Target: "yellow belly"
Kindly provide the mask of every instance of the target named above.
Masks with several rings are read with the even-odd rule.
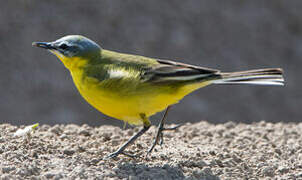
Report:
[[[195,90],[208,84],[203,83],[187,85],[177,89],[173,92],[165,93],[160,87],[148,92],[143,92],[133,93],[133,95],[125,96],[121,96],[118,92],[114,91],[110,91],[99,88],[99,84],[97,80],[92,78],[88,78],[85,80],[78,79],[73,75],[74,82],[80,93],[88,103],[104,114],[109,116],[120,120],[125,121],[130,124],[138,125],[142,124],[141,116],[139,115],[144,114],[148,117],[167,108],[169,105],[177,103],[180,100],[186,95]]]

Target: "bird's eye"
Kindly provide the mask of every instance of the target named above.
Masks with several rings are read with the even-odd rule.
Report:
[[[68,48],[68,45],[64,43],[60,45],[59,48],[64,50]]]

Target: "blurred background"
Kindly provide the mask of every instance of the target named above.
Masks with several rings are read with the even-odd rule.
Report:
[[[84,101],[77,91],[68,72],[55,56],[44,50],[32,47],[31,42],[36,41],[52,41],[69,34],[80,34],[86,36],[99,43],[103,48],[122,52],[178,61],[228,71],[234,71],[258,68],[277,67],[283,68],[285,72],[286,87],[264,86],[249,86],[213,85],[199,90],[188,96],[171,109],[168,118],[168,123],[194,122],[205,120],[214,123],[220,123],[230,121],[249,123],[263,120],[273,122],[299,122],[302,114],[302,87],[301,83],[302,51],[302,0],[296,0],[287,1],[281,0],[231,0],[227,1],[209,0],[185,0],[169,1],[155,0],[151,1],[129,0],[102,1],[98,0],[48,1],[34,0],[2,1],[0,8],[0,90],[1,101],[0,105],[1,123],[9,123],[17,125],[24,124],[40,123],[44,124],[69,123],[96,125],[106,124],[123,125],[121,121],[113,120],[97,111]],[[159,120],[160,114],[152,118],[154,125]]]

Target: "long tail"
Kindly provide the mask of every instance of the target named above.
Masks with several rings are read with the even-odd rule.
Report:
[[[212,84],[246,84],[267,85],[284,85],[283,71],[279,68],[271,68],[267,69],[261,69],[245,71],[226,73],[220,73],[221,77],[221,79],[213,80]]]

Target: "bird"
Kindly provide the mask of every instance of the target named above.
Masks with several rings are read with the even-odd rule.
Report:
[[[177,103],[187,95],[198,89],[202,88],[211,84],[244,84],[267,85],[284,85],[283,70],[280,68],[271,68],[259,69],[235,72],[222,72],[219,70],[167,60],[117,52],[101,48],[97,43],[81,35],[68,35],[54,41],[48,42],[33,42],[32,45],[38,47],[46,49],[58,57],[65,67],[69,70],[75,85],[82,96],[87,102],[99,111],[106,115],[125,122],[132,125],[143,126],[141,130],[131,137],[128,141],[123,144],[115,151],[106,156],[104,159],[108,159],[116,157],[121,154],[132,157],[136,155],[125,152],[125,149],[150,128],[151,124],[149,117],[157,113],[165,110],[164,116],[159,123],[154,141],[148,152],[150,154],[156,145],[163,142],[163,132],[167,130],[174,130],[182,125],[178,125],[170,128],[164,127],[165,120],[170,107]]]

